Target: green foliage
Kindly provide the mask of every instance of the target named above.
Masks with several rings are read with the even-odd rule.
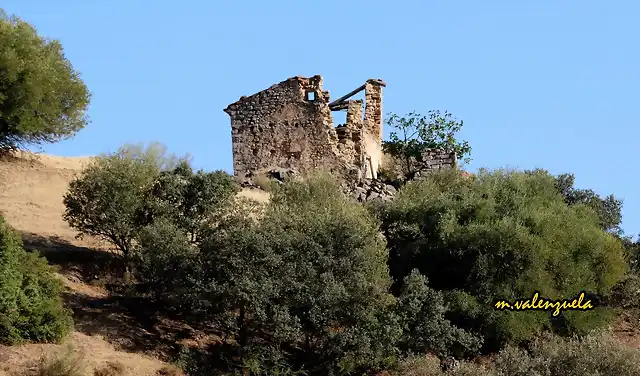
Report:
[[[561,316],[561,324],[551,321],[548,313],[536,311],[528,312],[497,312],[491,307],[494,299],[527,299],[537,290],[544,298],[561,299],[574,297],[584,290],[606,296],[624,274],[626,268],[622,244],[618,239],[602,230],[597,215],[586,205],[567,205],[557,190],[554,177],[542,171],[524,173],[504,171],[480,171],[476,179],[464,179],[456,170],[430,174],[429,178],[406,185],[391,203],[380,208],[380,213],[390,249],[390,269],[397,288],[414,267],[428,278],[431,288],[446,292],[453,312],[449,316],[455,325],[481,332],[489,344],[526,340],[547,328],[560,326],[571,332],[579,332],[599,321],[592,317],[584,323],[571,314]],[[588,314],[598,316],[602,312],[593,311]]]
[[[640,307],[640,283],[637,274],[640,257],[640,241],[635,241],[630,237],[624,235],[620,226],[622,218],[622,201],[612,195],[601,197],[591,189],[578,189],[574,187],[575,179],[574,174],[561,174],[556,177],[556,187],[568,205],[583,205],[591,208],[596,214],[602,229],[620,238],[625,249],[625,254],[630,273],[615,286],[611,296],[607,297],[610,304],[617,307]],[[543,170],[536,170],[542,172],[547,172]]]
[[[387,291],[389,285],[384,240],[379,236],[376,220],[360,205],[349,202],[341,192],[337,181],[322,175],[304,183],[292,181],[285,184],[274,193],[262,220],[254,226],[238,226],[232,230],[214,233],[203,248],[214,279],[222,286],[221,296],[227,307],[225,311],[239,311],[240,315],[233,328],[242,345],[255,344],[266,332],[271,334],[270,344],[294,343],[303,347],[308,355],[315,354],[316,360],[331,372],[345,366],[350,371],[368,362],[378,362],[393,354],[387,354],[388,344],[400,332],[383,313],[393,302]]]
[[[576,339],[566,340],[555,337],[546,336],[535,341],[529,352],[512,347],[508,347],[499,354],[496,360],[496,368],[500,371],[500,375],[520,376],[529,375],[564,375],[568,376],[589,375],[613,375],[628,376],[640,374],[640,351],[624,344],[605,333],[594,333],[581,340]]]
[[[610,301],[613,306],[623,308],[640,308],[640,276],[636,272],[630,273],[615,286],[612,292],[611,301]]]
[[[568,205],[575,205],[580,204],[588,206],[596,212],[601,226],[604,230],[619,235],[623,234],[621,228],[619,227],[622,219],[622,201],[616,198],[612,195],[602,198],[592,190],[588,189],[578,189],[574,187],[575,177],[573,174],[561,174],[556,177],[556,185]]]
[[[189,245],[180,229],[166,225],[155,224],[143,232],[140,244],[146,278],[171,289],[162,293],[171,297],[198,322],[214,322],[237,346],[241,361],[236,367],[250,367],[255,374],[271,374],[284,366],[299,370],[301,361],[312,372],[327,374],[344,373],[392,363],[396,352],[393,345],[401,334],[401,328],[394,313],[394,298],[387,292],[390,282],[386,265],[387,254],[375,218],[360,205],[349,201],[341,192],[338,183],[331,178],[324,176],[311,179],[305,183],[290,181],[274,192],[271,201],[261,213],[238,202],[212,227],[202,233],[202,241]]]
[[[498,353],[490,370],[480,365],[463,361],[454,370],[442,371],[438,359],[433,357],[412,357],[403,362],[398,368],[395,374],[405,376],[526,376],[532,375],[539,376],[548,375],[579,376],[586,375],[603,376],[607,375],[624,376],[640,375],[640,351],[620,342],[607,333],[593,333],[582,339],[565,339],[553,336],[544,336],[535,340],[528,351],[522,348],[509,346]]]
[[[28,144],[38,144],[55,142],[72,136],[89,122],[85,112],[90,100],[90,93],[78,74],[64,55],[63,49],[59,41],[46,39],[38,35],[34,27],[16,17],[10,17],[0,9],[0,149],[22,147]]]
[[[197,242],[202,231],[218,222],[230,206],[235,196],[240,190],[233,177],[222,170],[211,172],[198,171],[194,172],[187,162],[183,161],[174,169],[162,172],[155,182],[151,192],[153,208],[148,209],[157,216],[161,216],[172,219],[178,227],[187,233],[191,242]]]
[[[638,238],[634,241],[632,237],[628,236],[621,237],[625,249],[626,256],[631,270],[634,274],[640,274],[640,238]]]
[[[391,113],[384,123],[395,130],[390,133],[390,141],[383,141],[383,150],[387,154],[401,162],[404,176],[410,180],[419,170],[419,162],[422,162],[422,152],[428,149],[438,149],[448,151],[455,151],[458,158],[468,162],[471,149],[467,141],[456,141],[455,134],[460,131],[463,125],[463,121],[458,121],[448,112],[442,114],[437,110],[432,110],[425,116],[412,112],[403,117]]]
[[[198,262],[196,251],[188,240],[187,234],[168,219],[162,218],[143,228],[137,238],[137,243],[132,254],[135,267],[135,275],[138,282],[147,287],[149,295],[168,309],[172,309],[176,307],[181,307],[186,310],[189,303],[198,301],[199,297],[190,295],[195,291],[193,287],[200,282],[195,277],[199,276]]]
[[[23,248],[18,234],[7,225],[0,216],[0,343],[12,344],[24,342],[53,342],[61,340],[69,331],[72,325],[70,312],[64,308],[61,296],[63,289],[62,282],[55,276],[45,260],[34,253],[27,253]]]
[[[150,192],[161,171],[177,167],[182,159],[167,155],[165,147],[159,144],[152,144],[146,148],[139,145],[124,145],[117,152],[100,156],[82,171],[82,174],[71,182],[68,190],[63,199],[66,208],[63,218],[73,228],[79,231],[81,235],[92,235],[108,240],[127,257],[131,250],[135,238],[143,227],[149,224],[152,219],[148,212]]]
[[[214,374],[218,375],[235,376],[245,375],[256,376],[306,376],[309,374],[301,369],[297,369],[283,362],[278,362],[267,364],[266,359],[254,358],[245,359],[238,367],[228,367],[228,364],[219,364],[218,359],[212,356],[212,353],[219,353],[220,348],[208,349],[183,347],[180,351],[177,358],[176,365],[190,376],[208,376]]]
[[[406,353],[422,354],[433,353],[439,356],[455,355],[461,357],[475,353],[480,347],[482,340],[470,333],[454,326],[444,317],[448,309],[442,293],[428,287],[426,278],[415,269],[405,280],[402,292],[399,297],[398,310],[403,327],[403,335],[399,343],[400,348]]]

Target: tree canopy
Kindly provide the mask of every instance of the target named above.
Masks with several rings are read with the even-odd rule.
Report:
[[[401,175],[407,180],[411,180],[420,170],[423,152],[429,149],[437,149],[456,153],[457,158],[466,162],[470,161],[469,156],[471,152],[471,147],[467,141],[460,141],[456,139],[456,134],[462,129],[463,121],[455,119],[452,114],[447,111],[443,114],[438,110],[431,110],[426,117],[413,111],[403,116],[390,113],[384,123],[393,130],[390,134],[389,140],[383,142],[384,153],[395,159],[401,170]]]
[[[86,111],[90,101],[90,92],[65,55],[60,42],[39,36],[35,28],[29,24],[14,16],[10,16],[0,9],[0,149],[24,147],[33,144],[52,143],[72,136],[89,122]]]

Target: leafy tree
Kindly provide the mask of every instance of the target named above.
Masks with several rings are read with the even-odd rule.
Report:
[[[405,178],[410,181],[419,170],[423,152],[428,149],[438,149],[448,151],[455,151],[458,158],[468,162],[471,149],[467,141],[456,141],[455,134],[460,131],[463,125],[463,121],[458,121],[448,112],[442,114],[437,110],[431,110],[426,117],[411,111],[404,118],[392,113],[386,120],[386,124],[395,130],[390,134],[390,140],[383,142],[383,151],[400,162]]]
[[[626,252],[628,261],[632,272],[636,274],[640,274],[640,236],[634,241],[632,237],[628,236],[622,237],[622,239]]]
[[[620,226],[622,218],[622,202],[613,195],[602,197],[590,189],[578,189],[574,187],[575,179],[574,174],[561,174],[555,177],[557,190],[561,193],[567,205],[586,205],[596,212],[601,229],[620,238],[625,250],[626,259],[630,268],[628,275],[615,286],[611,296],[605,298],[609,304],[619,307],[640,307],[640,293],[638,288],[640,281],[638,274],[638,269],[640,257],[640,239],[633,240],[631,236],[625,235]]]
[[[5,223],[0,215],[0,344],[14,344],[24,342],[53,342],[61,340],[70,331],[72,324],[70,311],[64,308],[61,296],[63,289],[62,283],[53,273],[46,261],[35,253],[27,253],[22,247],[19,235]]]
[[[458,357],[463,357],[476,353],[482,343],[482,339],[465,330],[455,327],[445,316],[448,310],[444,295],[439,291],[433,290],[428,286],[426,278],[415,269],[410,275],[405,278],[401,294],[398,299],[398,312],[400,316],[400,321],[403,325],[403,334],[398,344],[404,353],[415,354],[433,353],[439,356],[454,355]]]
[[[587,205],[567,205],[557,189],[554,177],[545,172],[525,173],[509,171],[480,171],[475,179],[465,179],[455,170],[430,174],[427,179],[410,183],[401,189],[393,201],[379,208],[390,251],[390,268],[397,290],[403,287],[402,280],[415,268],[428,278],[430,287],[445,292],[452,311],[448,316],[454,325],[483,333],[487,346],[531,338],[544,329],[562,327],[571,332],[581,332],[609,317],[604,307],[588,312],[568,312],[552,322],[546,312],[497,312],[491,306],[495,299],[513,300],[531,297],[536,290],[545,298],[560,299],[576,296],[583,290],[605,296],[623,276],[626,268],[623,246],[618,238],[603,231],[597,214]]]
[[[624,246],[626,259],[629,266],[628,272],[625,278],[616,285],[611,295],[607,299],[609,304],[616,307],[625,308],[640,308],[640,238],[634,240],[632,236],[621,236],[621,240]]]
[[[148,212],[149,204],[149,192],[162,171],[176,167],[181,159],[167,154],[164,146],[156,143],[145,147],[138,145],[125,145],[116,152],[98,157],[82,171],[81,175],[72,181],[63,200],[66,208],[63,218],[72,227],[80,232],[79,236],[88,235],[96,236],[111,242],[127,259],[131,251],[135,238],[143,227],[149,224],[152,219]]]
[[[155,302],[160,304],[170,311],[180,307],[182,311],[192,311],[192,316],[196,316],[198,306],[188,305],[194,303],[200,303],[198,293],[202,288],[198,287],[202,273],[199,267],[197,250],[188,240],[187,234],[168,218],[160,218],[142,229],[139,233],[132,257],[135,267],[135,273],[136,279],[141,285],[146,287],[146,291]]]
[[[174,169],[161,172],[152,189],[151,195],[154,199],[152,203],[153,207],[148,211],[171,218],[177,226],[186,232],[191,242],[197,242],[202,231],[208,227],[215,224],[229,209],[234,198],[240,189],[232,176],[221,170],[210,172],[199,171],[195,172],[185,160]]]
[[[622,231],[620,227],[622,216],[621,212],[622,208],[622,201],[617,199],[612,195],[603,198],[592,190],[588,189],[578,189],[574,187],[575,177],[573,174],[561,174],[556,177],[556,184],[557,188],[562,195],[568,205],[574,205],[581,204],[589,206],[597,213],[600,225],[604,230],[618,235],[622,235]]]
[[[9,16],[0,9],[0,149],[21,147],[30,144],[51,143],[70,137],[83,128],[88,122],[86,110],[90,100],[90,93],[78,74],[64,55],[63,49],[59,41],[46,39],[38,35],[34,27],[14,16]]]
[[[305,349],[306,353],[328,372],[336,372],[340,368],[351,371],[368,362],[381,362],[393,353],[388,345],[399,330],[383,326],[385,309],[394,303],[387,291],[389,284],[384,243],[379,234],[376,220],[360,205],[351,202],[341,193],[338,183],[327,177],[317,177],[305,183],[292,181],[275,191],[262,219],[255,227],[240,226],[231,231],[218,231],[205,245],[206,264],[213,268],[211,277],[225,288],[220,293],[228,305],[227,312],[238,310],[240,314],[234,327],[240,343],[249,346],[266,333],[270,333],[272,343],[292,343]]]
[[[180,230],[158,229],[145,233],[140,245],[141,251],[155,267],[147,269],[150,275],[162,274],[157,280],[171,291],[163,292],[201,323],[212,321],[225,333],[225,338],[236,343],[241,363],[237,367],[261,368],[265,372],[290,364],[298,370],[302,364],[310,372],[324,374],[346,372],[390,362],[395,354],[394,344],[402,331],[393,312],[395,305],[394,298],[387,292],[390,282],[386,265],[387,254],[375,218],[360,205],[349,201],[341,192],[338,183],[327,177],[318,177],[306,182],[289,181],[275,191],[268,206],[248,208],[239,202],[215,226],[203,231],[201,241],[191,245],[183,240],[171,240],[170,232],[181,239]]]

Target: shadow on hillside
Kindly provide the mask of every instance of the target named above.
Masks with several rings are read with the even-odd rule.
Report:
[[[177,353],[178,349],[176,345],[177,341],[192,338],[193,331],[185,325],[156,316],[153,311],[143,300],[118,296],[110,296],[102,298],[97,298],[71,292],[66,292],[64,296],[67,306],[73,310],[73,316],[76,330],[88,335],[100,335],[106,340],[118,348],[130,352],[142,352],[164,360],[168,360]]]
[[[29,251],[36,251],[46,258],[50,264],[58,266],[63,274],[68,274],[77,275],[86,281],[94,279],[104,275],[116,273],[122,269],[122,258],[117,254],[74,245],[67,241],[55,236],[46,237],[32,233],[22,232],[22,239],[25,249]]]
[[[119,349],[132,352],[142,352],[167,361],[179,351],[176,345],[177,341],[198,342],[198,335],[208,343],[208,338],[177,320],[172,320],[156,314],[159,310],[143,299],[126,294],[111,293],[107,296],[94,296],[86,295],[81,292],[68,290],[63,295],[67,307],[72,309],[75,329],[87,335],[99,335]],[[80,278],[87,282],[103,285],[110,290],[120,290],[124,287],[117,277],[122,271],[122,259],[119,255],[105,251],[74,245],[69,242],[54,236],[46,237],[31,233],[22,233],[24,248],[29,251],[38,251],[51,264],[59,267],[60,272],[70,279]]]

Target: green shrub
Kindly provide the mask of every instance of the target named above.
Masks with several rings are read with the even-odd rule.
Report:
[[[590,189],[578,189],[574,187],[575,178],[573,174],[561,174],[555,177],[556,183],[556,187],[563,197],[565,202],[569,205],[574,205],[581,204],[589,207],[596,213],[601,228],[606,231],[619,235],[623,233],[620,227],[622,219],[622,201],[611,195],[607,196],[603,198]],[[547,173],[543,170],[536,170],[534,171],[529,171],[529,173]]]
[[[127,258],[131,252],[135,238],[143,227],[149,224],[153,217],[153,213],[148,213],[150,192],[161,171],[175,168],[182,159],[167,154],[164,145],[152,144],[145,148],[140,145],[124,145],[117,152],[100,156],[82,171],[81,175],[72,181],[63,201],[66,208],[63,218],[73,228],[79,231],[80,235],[89,235],[96,236],[111,242]]]
[[[193,315],[197,313],[195,304],[201,304],[196,287],[199,283],[199,278],[202,273],[198,267],[197,250],[189,243],[187,234],[173,223],[166,219],[162,219],[144,228],[138,236],[138,243],[134,253],[135,275],[138,282],[146,286],[146,292],[158,302],[162,303],[165,308],[172,309],[179,307],[184,311],[189,311]]]
[[[531,375],[551,375],[574,376],[592,375],[599,376],[630,376],[640,374],[640,351],[618,341],[608,333],[603,332],[590,334],[581,340],[575,338],[568,340],[551,336],[542,337],[534,342],[529,352],[510,346],[500,352],[495,361],[495,366],[500,375],[518,376]]]
[[[398,345],[406,353],[422,354],[433,353],[439,356],[445,356],[452,355],[461,357],[473,354],[479,350],[482,339],[462,329],[455,327],[445,317],[448,308],[445,302],[443,294],[430,288],[427,284],[427,279],[415,270],[405,280],[403,290],[398,299],[398,313],[400,317],[400,321],[403,325],[403,333]]]
[[[445,292],[452,311],[448,316],[456,326],[482,332],[488,345],[530,339],[545,329],[553,327],[575,333],[583,332],[602,324],[609,315],[602,309],[589,312],[569,312],[553,322],[548,312],[497,312],[492,304],[495,299],[527,299],[537,290],[543,298],[562,299],[575,297],[583,290],[605,296],[624,275],[626,267],[623,248],[618,238],[603,231],[598,217],[591,208],[582,204],[567,205],[558,191],[554,177],[544,172],[480,171],[475,180],[465,179],[456,170],[431,173],[428,178],[406,185],[391,203],[377,207],[389,245],[391,272],[398,292],[405,277],[415,268],[428,278],[430,287]]]
[[[63,49],[59,41],[40,37],[34,27],[16,17],[10,17],[0,9],[0,149],[25,146],[29,144],[49,143],[70,137],[83,128],[88,122],[86,111],[90,98],[90,93],[78,74],[64,55]]]
[[[230,175],[222,171],[209,172],[193,171],[186,158],[168,155],[164,146],[158,143],[147,146],[125,145],[116,152],[99,157],[83,170],[81,175],[72,181],[63,201],[66,208],[63,218],[82,235],[93,235],[111,242],[128,259],[136,243],[136,239],[144,228],[159,219],[168,220],[186,232],[192,242],[197,241],[200,232],[217,221],[239,189]]]
[[[181,309],[200,324],[213,321],[233,343],[235,369],[250,368],[254,374],[272,374],[277,370],[306,368],[312,374],[332,374],[343,373],[392,364],[396,354],[395,343],[402,332],[395,313],[395,299],[387,292],[390,284],[386,263],[387,258],[384,241],[379,233],[376,219],[360,205],[349,201],[341,191],[338,183],[329,177],[317,177],[305,182],[288,182],[273,192],[272,200],[259,216],[245,211],[244,205],[233,206],[217,224],[203,232],[201,242],[189,245],[183,231],[174,225],[159,222],[147,228],[140,237],[141,271],[148,280],[165,287],[162,293],[181,303]]]
[[[624,308],[640,308],[640,277],[635,273],[630,273],[614,287],[611,297],[611,304],[614,306]]]
[[[64,308],[61,296],[63,289],[63,284],[53,273],[46,260],[33,253],[27,253],[23,248],[18,234],[8,226],[0,215],[0,343],[11,344],[26,342],[53,342],[61,340],[70,330],[72,324],[70,311]]]
[[[182,161],[176,168],[161,172],[156,180],[150,193],[151,199],[147,212],[159,217],[163,217],[174,222],[176,226],[186,232],[190,241],[194,243],[199,241],[202,231],[215,225],[229,210],[236,194],[240,191],[240,187],[232,176],[221,170],[210,172],[199,171],[195,172],[186,161]]]
[[[351,202],[342,194],[338,182],[326,176],[319,176],[304,182],[288,181],[274,192],[262,219],[255,225],[247,224],[212,233],[201,249],[207,260],[203,264],[211,266],[209,280],[217,280],[222,301],[227,305],[226,312],[240,311],[240,319],[233,322],[232,332],[237,335],[241,344],[258,344],[265,333],[270,333],[270,345],[295,344],[303,349],[309,359],[326,368],[325,372],[337,372],[338,368],[357,369],[364,365],[371,366],[393,356],[393,342],[400,331],[388,311],[393,304],[393,298],[387,292],[389,282],[384,241],[378,232],[377,222],[361,205]]]
[[[489,369],[477,364],[465,361],[461,361],[458,366],[451,370],[443,371],[437,358],[431,356],[411,357],[402,362],[394,373],[400,376],[536,376],[582,376],[586,375],[603,376],[630,376],[640,374],[640,350],[622,343],[606,332],[595,332],[581,339],[574,338],[570,339],[547,335],[538,338],[530,344],[529,350],[509,345],[498,353]]]

